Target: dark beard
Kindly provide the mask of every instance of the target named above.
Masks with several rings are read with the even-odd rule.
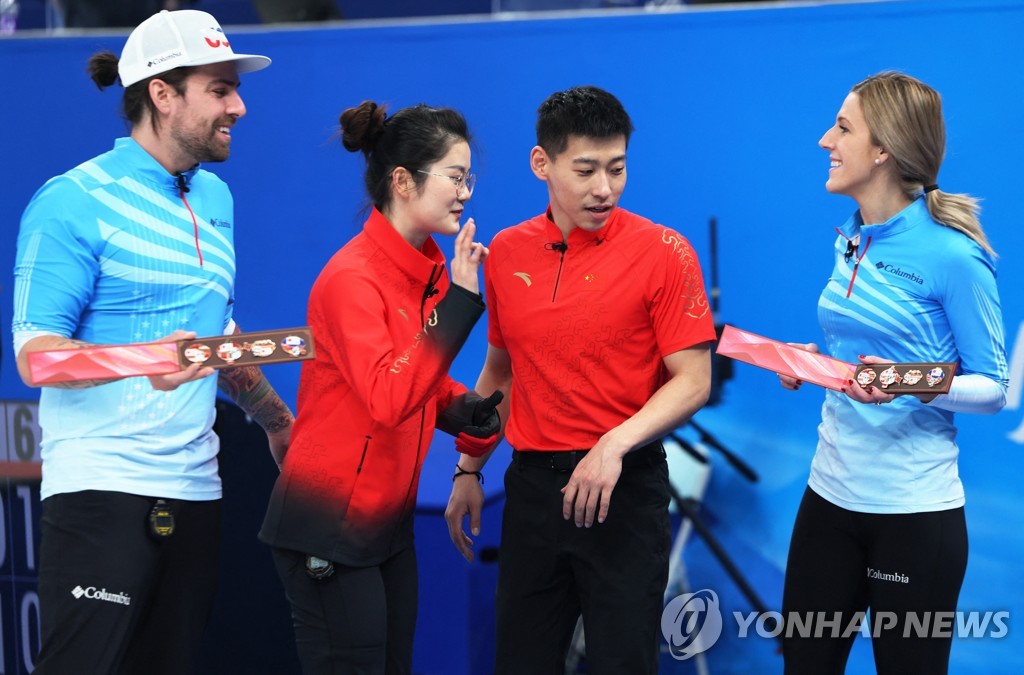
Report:
[[[230,154],[230,144],[222,145],[216,142],[217,131],[213,129],[205,135],[194,133],[184,134],[177,130],[172,128],[171,137],[178,145],[182,152],[193,158],[197,163],[210,162],[222,162],[227,160]]]

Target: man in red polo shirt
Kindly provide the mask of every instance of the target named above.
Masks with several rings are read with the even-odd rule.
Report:
[[[578,87],[551,95],[538,109],[537,142],[529,157],[534,174],[549,185],[549,207],[545,213],[497,234],[484,267],[489,308],[489,350],[475,389],[485,396],[499,389],[506,396],[499,409],[514,458],[505,475],[506,499],[499,556],[496,674],[561,675],[577,617],[584,617],[588,672],[637,675],[657,671],[659,629],[671,542],[665,453],[659,439],[688,420],[706,402],[710,388],[710,344],[715,335],[698,260],[688,242],[674,231],[616,206],[626,184],[626,150],[633,127],[628,115],[616,97],[596,87]],[[472,540],[461,528],[468,514],[472,534],[478,535],[483,494],[478,481],[465,476],[481,470],[487,458],[461,456],[446,516],[453,544],[470,561]]]

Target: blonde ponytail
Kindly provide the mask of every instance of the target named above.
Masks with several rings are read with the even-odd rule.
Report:
[[[904,195],[915,200],[925,186],[929,187],[925,194],[927,207],[932,218],[942,224],[964,233],[990,254],[995,255],[978,218],[980,211],[979,200],[966,194],[946,193],[931,187],[936,181],[945,151],[945,130],[939,93],[922,82],[902,73],[887,71],[869,77],[850,90],[857,94],[875,144],[885,149],[895,162]]]

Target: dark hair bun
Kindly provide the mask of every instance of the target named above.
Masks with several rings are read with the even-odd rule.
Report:
[[[109,51],[100,51],[93,55],[89,60],[86,69],[92,80],[97,86],[101,90],[114,84],[118,81],[118,57],[113,53]]]
[[[358,106],[346,109],[339,117],[342,133],[342,143],[346,150],[352,152],[361,151],[368,156],[374,149],[384,130],[384,124],[387,117],[386,106],[378,106],[374,101],[364,101]]]

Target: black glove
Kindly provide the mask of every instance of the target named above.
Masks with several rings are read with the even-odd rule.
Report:
[[[497,434],[500,429],[500,417],[496,409],[497,405],[503,400],[503,393],[497,390],[485,399],[474,391],[470,391],[455,398],[452,402],[438,417],[436,427],[441,430],[457,438],[461,433],[478,438],[488,438]]]

